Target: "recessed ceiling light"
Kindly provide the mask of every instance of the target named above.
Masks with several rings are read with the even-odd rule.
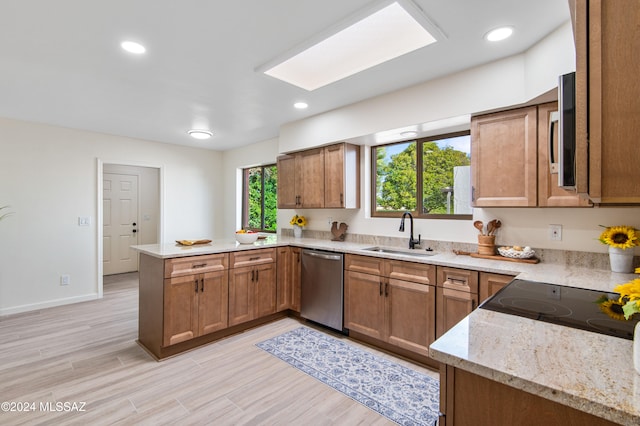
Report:
[[[385,1],[386,6],[381,8],[379,2],[376,7],[360,11],[333,27],[331,31],[322,33],[271,62],[257,69],[273,77],[310,91],[319,88],[400,56],[436,42],[435,33],[441,38],[446,38],[436,26],[430,22],[420,9],[410,0],[398,0],[393,2]]]
[[[419,134],[415,131],[404,131],[399,134],[402,135],[400,136],[409,138],[417,136]]]
[[[210,131],[206,130],[196,129],[192,129],[187,132],[190,136],[196,139],[202,140],[211,138],[213,134]]]
[[[294,108],[299,109],[306,109],[308,106],[308,104],[304,102],[297,102],[294,104]]]
[[[136,54],[142,54],[146,52],[146,48],[142,45],[138,43],[130,41],[125,41],[121,43],[121,47],[128,52]]]
[[[492,30],[488,32],[485,36],[486,40],[494,42],[503,40],[511,36],[513,32],[513,27],[501,27]]]

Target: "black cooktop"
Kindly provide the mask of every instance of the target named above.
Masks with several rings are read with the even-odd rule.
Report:
[[[604,299],[617,301],[619,294],[587,289],[562,286],[525,280],[515,279],[489,299],[479,306],[481,308],[585,330],[632,340],[635,326],[639,319],[637,314],[629,320],[614,318],[602,310],[599,303]]]

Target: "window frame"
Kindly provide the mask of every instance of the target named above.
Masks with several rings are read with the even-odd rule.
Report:
[[[273,167],[277,168],[277,163],[271,163],[273,164],[255,165],[257,166],[247,167],[242,169],[242,214],[241,218],[242,222],[242,229],[250,230],[258,232],[269,233],[277,233],[277,222],[275,230],[265,230],[265,190],[264,192],[265,184],[265,169]],[[260,202],[261,208],[261,227],[257,228],[249,227],[249,192],[248,188],[249,180],[249,173],[251,169],[261,168],[261,198]],[[276,198],[277,196],[277,183],[276,185]],[[277,209],[277,203],[276,205],[276,211]]]
[[[466,130],[425,137],[405,140],[372,146],[370,151],[371,157],[371,193],[371,217],[390,218],[400,218],[404,212],[381,212],[377,211],[377,160],[376,149],[379,148],[398,144],[415,142],[417,144],[416,149],[416,209],[410,212],[414,218],[429,219],[471,220],[474,214],[435,214],[421,213],[423,210],[423,154],[422,143],[463,136],[470,136],[470,130]]]

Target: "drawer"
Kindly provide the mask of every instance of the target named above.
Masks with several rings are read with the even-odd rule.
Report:
[[[386,275],[390,278],[417,283],[436,286],[436,267],[432,265],[411,262],[394,260],[388,260]]]
[[[230,253],[230,268],[236,268],[274,262],[276,261],[276,248],[271,248],[269,249],[263,249],[239,251]]]
[[[384,266],[385,260],[383,259],[374,257],[357,255],[347,254],[345,257],[344,269],[347,270],[381,276],[384,275]]]
[[[442,267],[438,266],[437,269],[437,286],[442,288],[461,291],[471,293],[478,293],[478,271],[474,271],[456,268]]]
[[[170,278],[178,276],[190,275],[208,272],[219,271],[228,269],[228,253],[219,253],[221,254],[216,254],[178,258],[174,258],[165,260],[165,265],[164,278]]]

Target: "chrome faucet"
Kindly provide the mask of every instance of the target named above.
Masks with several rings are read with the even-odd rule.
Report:
[[[414,241],[413,232],[413,218],[411,213],[407,211],[407,212],[403,213],[400,226],[399,229],[400,232],[404,232],[405,228],[404,223],[405,225],[405,218],[408,214],[410,221],[410,230],[409,247],[410,249],[414,249],[416,245],[420,245],[421,241],[421,236],[419,233],[418,239]]]

